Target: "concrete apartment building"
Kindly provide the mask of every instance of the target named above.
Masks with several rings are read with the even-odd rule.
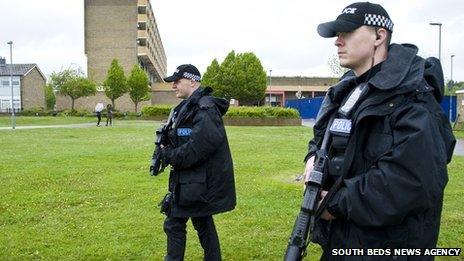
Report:
[[[45,107],[45,95],[44,88],[46,84],[46,78],[36,64],[6,64],[6,59],[1,57],[0,58],[0,113],[11,113],[11,96],[10,73],[13,77],[12,81],[13,87],[13,104],[15,111],[27,110],[36,107]]]
[[[106,104],[111,102],[104,94],[101,85],[105,79],[112,60],[117,57],[127,77],[134,65],[139,64],[146,72],[152,87],[166,76],[167,60],[156,22],[153,10],[149,0],[84,0],[85,53],[87,57],[87,76],[100,87],[97,95],[77,99],[75,105],[75,109],[82,109],[93,110],[96,103],[101,102]],[[115,101],[116,109],[122,111],[134,111],[134,105],[127,93]],[[58,109],[70,108],[71,98],[59,96],[56,101]],[[151,100],[139,104],[139,108],[151,104]]]

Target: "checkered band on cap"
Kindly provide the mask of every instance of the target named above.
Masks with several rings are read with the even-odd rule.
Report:
[[[184,72],[182,77],[193,80],[199,82],[201,78],[200,76],[196,75],[186,72]]]
[[[365,17],[364,24],[370,26],[376,26],[385,28],[392,32],[393,32],[393,22],[388,18],[381,15],[373,14],[365,14]]]

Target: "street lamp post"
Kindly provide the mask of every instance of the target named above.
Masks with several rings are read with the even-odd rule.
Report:
[[[451,67],[450,80],[449,91],[450,89],[449,100],[449,104],[450,102],[449,109],[449,119],[451,123],[452,121],[452,99],[451,90],[453,86],[453,59],[455,55],[451,55]]]
[[[442,23],[429,23],[430,25],[435,26],[439,26],[439,57],[438,57],[441,62],[441,29]]]
[[[273,69],[269,70],[269,105],[272,106],[271,95],[272,95],[271,92],[272,80],[271,73],[272,75],[272,70]]]
[[[6,43],[9,45],[10,45],[10,78],[11,96],[11,103],[12,115],[12,129],[15,129],[15,118],[14,103],[14,99],[13,80],[13,72],[12,53],[12,46],[13,42],[11,41],[10,41]]]

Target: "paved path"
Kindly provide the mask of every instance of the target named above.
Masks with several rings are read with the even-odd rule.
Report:
[[[454,155],[464,156],[464,141],[462,138],[461,140],[457,140],[456,146],[454,150]]]
[[[95,123],[82,123],[80,124],[75,124],[57,125],[45,125],[27,126],[16,126],[15,129],[29,129],[48,128],[81,128],[86,127],[95,126]],[[12,130],[12,127],[10,126],[8,127],[0,127],[0,130]]]

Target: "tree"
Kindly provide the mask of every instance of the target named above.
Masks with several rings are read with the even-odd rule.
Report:
[[[74,77],[77,77],[85,75],[84,74],[81,69],[82,68],[75,68],[69,67],[68,69],[62,70],[59,72],[53,72],[50,76],[50,81],[49,83],[52,87],[54,91],[59,92],[61,91],[61,88],[66,81]]]
[[[135,112],[137,112],[138,102],[145,101],[150,99],[149,95],[150,91],[149,83],[147,74],[137,65],[134,66],[127,80],[127,83],[131,100],[135,103]]]
[[[341,66],[337,55],[333,55],[328,61],[328,64],[333,76],[339,78],[349,71],[349,69]]]
[[[207,68],[202,78],[202,85],[214,87],[215,91],[217,89],[220,83],[218,78],[219,76],[220,70],[220,66],[217,60],[218,59],[213,59],[212,63]],[[219,95],[222,96],[224,95]]]
[[[127,92],[127,83],[126,78],[124,74],[123,68],[119,64],[118,59],[113,59],[111,63],[110,69],[108,71],[107,76],[103,84],[104,90],[106,95],[112,102],[113,109],[115,107],[115,100],[123,95]]]
[[[56,97],[53,88],[53,87],[50,83],[46,85],[44,89],[45,93],[45,96],[46,108],[50,110],[54,108],[56,101]]]
[[[238,99],[242,104],[249,105],[253,105],[257,103],[264,97],[266,89],[266,74],[259,59],[251,52],[241,54],[237,55],[236,60],[235,66],[236,74],[236,79],[237,83],[233,89],[232,93],[234,98]]]
[[[227,99],[236,98],[232,96],[234,92],[233,89],[237,83],[237,77],[235,68],[236,60],[236,55],[233,49],[226,57],[222,63],[221,63],[219,72],[218,77],[218,81],[217,92],[215,92],[215,95],[222,96]]]
[[[69,96],[72,100],[71,109],[74,110],[74,103],[76,99],[87,96],[92,95],[96,93],[96,85],[91,81],[85,77],[81,76],[75,76],[77,77],[72,77],[66,80],[62,86],[61,87],[60,92],[61,94]]]
[[[264,97],[266,86],[266,74],[258,58],[252,53],[244,53],[236,55],[234,51],[231,51],[220,65],[215,58],[207,69],[202,80],[204,85],[210,85],[214,90],[214,95],[224,97],[228,99],[234,98],[239,100],[243,104],[255,104]]]
[[[450,80],[449,79],[445,86],[444,95],[449,96],[456,96],[456,91],[464,89],[464,82],[458,82]]]

